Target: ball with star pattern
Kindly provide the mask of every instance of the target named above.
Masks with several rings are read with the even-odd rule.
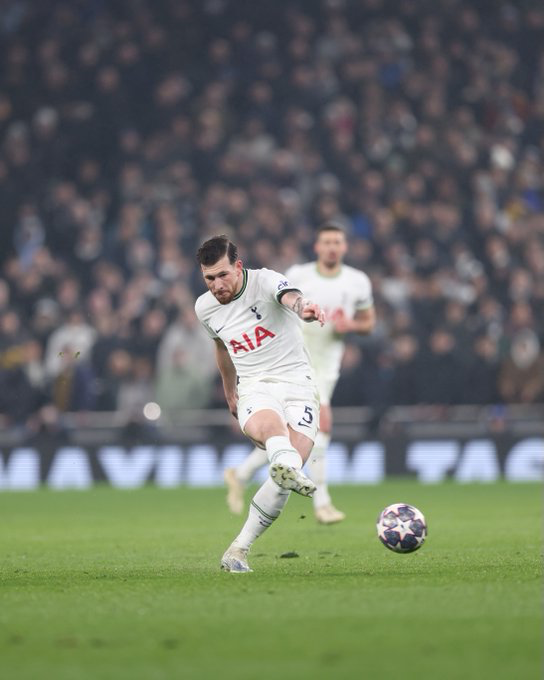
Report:
[[[380,514],[376,524],[379,539],[388,549],[400,553],[408,553],[419,549],[424,542],[427,535],[427,524],[424,516],[418,508],[405,503],[398,503],[387,506]]]

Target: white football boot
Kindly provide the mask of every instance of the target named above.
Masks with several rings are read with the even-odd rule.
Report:
[[[222,570],[232,573],[245,573],[254,571],[249,566],[247,560],[248,550],[237,547],[238,546],[231,545],[224,554],[221,560],[221,570]]]
[[[315,516],[318,522],[322,524],[332,524],[340,522],[344,520],[346,516],[343,512],[334,507],[331,503],[317,508],[315,508]]]
[[[311,497],[316,489],[315,484],[298,469],[281,463],[273,463],[270,467],[269,472],[272,479],[277,485],[284,489],[293,491],[304,496]]]
[[[230,511],[234,514],[238,515],[242,514],[244,503],[244,487],[237,477],[235,468],[226,468],[224,472],[224,480],[227,486],[227,504]]]

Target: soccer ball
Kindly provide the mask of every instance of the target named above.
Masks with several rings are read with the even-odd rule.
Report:
[[[401,553],[413,552],[421,547],[427,535],[427,526],[425,518],[419,509],[409,504],[398,503],[387,506],[380,514],[377,520],[377,530],[380,541],[390,550]]]

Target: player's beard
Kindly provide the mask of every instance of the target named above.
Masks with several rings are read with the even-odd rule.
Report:
[[[214,295],[216,299],[220,304],[225,305],[230,303],[234,296],[234,293],[230,291],[222,291],[221,294],[214,294]]]

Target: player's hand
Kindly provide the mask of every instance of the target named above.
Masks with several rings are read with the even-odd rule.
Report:
[[[309,322],[318,321],[322,327],[325,321],[325,315],[324,311],[320,307],[320,306],[314,303],[310,303],[305,306],[304,307],[301,314],[302,321]]]
[[[333,314],[331,319],[335,332],[341,334],[349,333],[352,329],[351,324],[351,320],[345,313],[342,309],[337,309]]]

